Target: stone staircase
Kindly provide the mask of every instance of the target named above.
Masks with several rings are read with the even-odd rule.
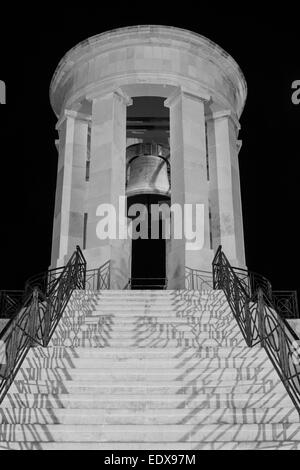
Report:
[[[264,351],[261,347],[247,348],[222,291],[149,291],[75,291],[48,348],[32,348],[0,408],[0,449],[104,449],[108,450],[129,449],[189,450],[204,449],[300,449],[300,431],[299,416]]]

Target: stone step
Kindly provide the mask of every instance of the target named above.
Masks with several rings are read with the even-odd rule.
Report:
[[[76,318],[85,318],[89,317],[94,318],[105,318],[119,322],[138,321],[139,318],[143,319],[147,317],[158,319],[165,322],[177,319],[180,320],[185,319],[186,321],[191,320],[194,318],[198,320],[202,319],[217,319],[221,322],[235,324],[236,322],[233,316],[227,311],[217,312],[211,308],[202,308],[204,309],[193,308],[189,310],[171,309],[162,308],[156,309],[146,309],[148,308],[139,309],[129,308],[125,310],[120,307],[118,311],[111,306],[106,310],[96,309],[92,311],[83,311],[74,309],[65,313],[62,319],[69,318],[71,319]]]
[[[152,291],[146,291],[142,292],[138,291],[110,291],[106,290],[101,292],[93,297],[94,300],[119,299],[123,298],[132,300],[137,299],[147,300],[164,299],[172,299],[178,301],[186,301],[184,302],[212,299],[218,299],[225,298],[223,291],[187,291],[183,292],[179,291],[160,291],[156,290],[156,292]],[[85,297],[84,293],[81,299]]]
[[[72,366],[77,367],[77,363],[81,367],[90,366],[92,362],[94,367],[100,369],[105,368],[118,367],[123,366],[127,368],[141,368],[145,369],[152,368],[158,368],[162,367],[169,369],[182,367],[191,368],[207,369],[230,368],[237,369],[244,368],[274,369],[268,358],[263,357],[225,358],[227,357],[213,358],[200,358],[194,355],[182,357],[168,356],[164,356],[163,367],[161,360],[158,356],[146,355],[139,357],[134,355],[126,357],[121,355],[110,357],[104,357],[99,350],[97,356],[84,356],[82,355],[78,357],[66,356],[64,358],[44,357],[36,358],[39,364],[43,361],[46,367],[52,367],[53,362],[59,367],[65,367],[72,359]]]
[[[123,358],[118,360],[109,358],[93,358],[75,357],[58,358],[36,357],[28,356],[23,363],[23,367],[35,367],[48,369],[50,368],[59,369],[95,369],[99,371],[104,370],[119,370],[125,369],[126,371],[133,370],[163,370],[167,371],[174,370],[183,370],[196,369],[200,372],[210,369],[212,372],[219,369],[228,370],[232,369],[237,370],[249,370],[259,371],[274,370],[272,364],[269,360],[265,360],[253,358],[244,358],[240,359],[236,358],[217,358],[205,359],[193,358],[189,359],[173,358],[166,357],[163,362],[157,358],[147,358],[143,359],[131,358]]]
[[[131,331],[125,331],[107,328],[100,325],[77,325],[75,324],[70,326],[62,324],[56,331],[56,338],[60,335],[70,336],[70,334],[79,338],[86,338],[88,333],[100,336],[107,340],[125,342],[124,346],[135,345],[130,343],[138,343],[134,346],[139,346],[139,343],[145,343],[145,341],[164,340],[173,340],[180,338],[198,340],[201,347],[201,340],[212,339],[219,340],[219,346],[222,346],[222,342],[229,343],[229,347],[242,342],[246,342],[239,331],[232,330],[228,327],[221,330],[211,326],[207,328],[204,326],[202,327],[184,326],[176,328],[165,328],[155,327],[142,331],[139,329]],[[227,347],[226,343],[222,347]]]
[[[151,296],[165,296],[172,295],[188,297],[193,296],[221,295],[220,294],[224,295],[222,290],[218,290],[204,289],[200,291],[199,290],[171,289],[152,290],[146,289],[136,289],[132,290],[128,289],[124,290],[120,289],[106,289],[99,291],[93,291],[87,290],[86,293],[94,292],[98,293],[99,297],[124,295],[125,296],[132,296],[134,297],[138,295]],[[86,291],[76,291],[82,294]]]
[[[183,408],[195,411],[199,406],[207,409],[214,408],[237,408],[260,407],[267,408],[292,406],[292,402],[288,395],[276,394],[257,394],[252,395],[246,394],[217,394],[213,396],[210,394],[198,394],[187,397],[185,395],[171,394],[165,395],[165,394],[145,397],[145,394],[134,394],[126,396],[122,394],[118,395],[110,395],[78,394],[72,393],[72,395],[64,394],[23,394],[9,392],[2,403],[2,407],[8,407],[9,403],[14,408],[95,408],[123,409],[122,408],[139,410],[146,409],[157,409],[162,408],[166,409]]]
[[[207,306],[214,307],[229,307],[225,297],[192,298],[188,300],[173,297],[165,298],[149,298],[140,296],[142,297],[128,298],[123,298],[119,297],[115,298],[104,298],[98,299],[93,301],[93,306],[112,305],[116,305],[121,306],[121,304],[128,306],[162,306],[169,305],[174,307],[187,308],[196,307],[194,308]]]
[[[222,321],[216,318],[203,319],[195,317],[191,318],[165,317],[165,319],[151,316],[147,317],[140,316],[133,319],[120,320],[116,317],[104,316],[88,316],[82,317],[63,318],[55,331],[60,331],[60,329],[84,328],[86,325],[86,329],[94,327],[94,329],[102,330],[108,332],[123,333],[128,332],[132,334],[139,332],[144,334],[148,332],[158,331],[161,332],[168,332],[172,330],[201,331],[205,332],[211,330],[222,333],[224,331],[234,334],[241,334],[236,324],[232,322]]]
[[[95,307],[94,311],[96,314],[99,313],[106,312],[110,314],[117,314],[123,317],[128,312],[134,312],[142,314],[146,313],[150,314],[150,312],[156,312],[164,314],[164,313],[169,312],[172,314],[175,313],[175,309],[173,305],[169,304],[163,305],[164,306],[154,304],[146,306],[144,305],[141,306],[133,304],[127,304],[126,305],[124,301],[123,305],[116,306],[112,304],[103,305],[102,303],[96,306]]]
[[[48,348],[36,347],[31,349],[28,357],[67,358],[113,358],[118,359],[135,358],[139,359],[154,358],[175,358],[179,359],[194,358],[223,358],[251,359],[251,358],[265,360],[269,360],[264,349],[255,347],[251,348],[246,347],[232,348],[200,348],[196,351],[192,351],[188,348],[130,348],[81,348],[59,347],[53,346]]]
[[[87,290],[87,292],[98,292],[100,296],[111,295],[132,295],[134,296],[139,294],[155,296],[156,295],[180,295],[184,296],[193,295],[199,295],[197,296],[203,295],[216,294],[223,293],[223,291],[217,289],[213,290],[209,288],[203,288],[202,290],[172,289],[157,289],[153,290],[149,289],[133,289],[135,290],[127,289],[104,289],[100,291],[93,291]],[[84,291],[78,291],[76,292],[86,292]]]
[[[183,347],[198,350],[199,347],[223,347],[244,346],[246,341],[242,338],[225,339],[215,338],[209,338],[207,335],[198,337],[196,340],[185,338],[187,339],[172,339],[155,337],[151,337],[146,340],[118,339],[112,339],[101,333],[94,333],[93,331],[91,335],[76,330],[76,332],[68,332],[63,337],[57,333],[53,335],[52,344],[56,346],[76,347],[97,348],[127,348],[137,348],[141,349],[150,347],[154,349],[157,348],[168,347],[181,349]]]
[[[173,321],[193,321],[194,318],[196,322],[215,319],[222,323],[235,325],[236,322],[233,316],[226,312],[222,315],[218,312],[213,311],[213,309],[209,310],[193,309],[190,311],[183,312],[179,310],[171,309],[170,310],[164,309],[157,310],[141,309],[139,310],[131,308],[126,311],[120,307],[120,311],[111,309],[109,310],[95,310],[92,312],[87,312],[73,311],[67,315],[64,315],[63,319],[67,318],[72,319],[92,318],[99,319],[104,318],[115,324],[118,322],[135,322],[144,320],[146,318],[152,318],[157,321],[160,320],[165,323]]]
[[[174,341],[179,347],[178,340],[187,341],[196,341],[200,347],[202,342],[209,339],[214,340],[225,346],[243,342],[243,338],[233,332],[219,331],[212,328],[196,331],[192,329],[182,328],[166,330],[155,329],[147,331],[112,331],[105,329],[88,327],[79,329],[74,326],[73,329],[62,329],[58,330],[57,335],[53,338],[74,338],[83,339],[102,338],[108,346],[116,347],[118,344],[137,347],[141,345],[146,346],[151,346],[157,342],[164,342],[169,345],[169,342]],[[183,341],[181,347],[185,345]]]
[[[148,338],[148,335],[158,333],[161,335],[171,336],[173,331],[177,333],[181,332],[194,338],[195,334],[200,334],[211,333],[218,337],[224,336],[226,331],[226,337],[233,337],[242,334],[237,329],[233,328],[228,325],[218,328],[218,325],[210,324],[198,324],[196,325],[183,322],[175,324],[170,323],[165,325],[164,324],[142,325],[134,325],[130,328],[126,329],[121,325],[117,325],[111,328],[102,327],[104,331],[111,334],[111,336],[122,338],[134,338],[138,336],[144,339]]]
[[[93,305],[99,306],[103,304],[106,305],[112,304],[121,305],[122,303],[128,305],[169,305],[186,307],[195,306],[215,305],[218,306],[227,305],[226,298],[221,296],[217,297],[209,296],[211,297],[197,297],[186,299],[182,298],[178,298],[174,296],[166,297],[155,297],[153,298],[140,295],[142,296],[128,297],[108,297],[93,299]],[[85,299],[77,299],[78,303]]]
[[[202,301],[214,299],[217,300],[227,298],[222,291],[211,291],[207,292],[195,291],[187,291],[183,293],[177,293],[174,291],[162,292],[157,291],[156,295],[154,292],[149,293],[149,291],[144,293],[136,291],[135,292],[121,291],[117,293],[112,293],[112,291],[103,291],[98,295],[94,296],[93,299],[98,301],[110,299],[127,299],[132,300],[136,299],[141,300],[153,300],[157,299],[162,300],[167,300],[169,299],[177,301],[183,301],[187,302],[198,301]]]
[[[228,328],[232,328],[236,331],[239,331],[238,326],[234,319],[228,318],[221,319],[212,315],[207,315],[201,314],[187,317],[164,315],[160,316],[152,315],[132,315],[124,316],[100,314],[98,315],[75,315],[63,317],[58,327],[58,329],[61,325],[66,326],[78,325],[79,326],[90,323],[116,330],[118,328],[122,329],[137,328],[164,327],[182,325],[200,326],[202,325],[206,327],[210,325],[215,328],[219,329]]]
[[[163,294],[154,296],[145,294],[139,294],[128,296],[113,296],[109,295],[103,296],[100,295],[97,299],[97,301],[115,300],[126,299],[134,301],[135,300],[145,300],[149,302],[157,300],[169,300],[173,302],[180,303],[184,302],[187,304],[202,302],[226,302],[226,298],[225,294],[221,291],[216,292],[212,291],[209,293],[202,293],[198,291],[197,293],[187,294],[179,294],[173,293],[169,295],[165,295]]]
[[[254,369],[240,370],[235,369],[221,370],[214,370],[210,369],[204,370],[195,369],[181,370],[150,369],[137,371],[136,369],[126,370],[122,368],[112,370],[106,369],[101,370],[93,369],[83,369],[61,368],[51,369],[32,367],[31,368],[23,369],[17,375],[16,380],[49,380],[62,379],[76,380],[78,379],[87,381],[100,380],[102,381],[123,382],[139,381],[144,382],[161,382],[162,378],[169,381],[178,380],[192,381],[198,378],[207,384],[219,381],[220,387],[223,382],[248,380],[265,381],[277,382],[277,376],[273,369],[267,369],[260,371]]]
[[[183,299],[176,298],[173,296],[157,296],[153,297],[142,295],[138,296],[112,296],[98,297],[95,301],[96,305],[115,303],[119,305],[122,303],[130,305],[138,304],[145,305],[155,305],[157,304],[166,305],[164,304],[175,305],[176,302],[182,304],[187,303],[200,303],[212,302],[221,299],[216,299],[212,297],[200,298],[201,297],[190,299],[188,302]]]
[[[116,332],[129,332],[134,333],[137,331],[143,333],[155,331],[169,331],[173,329],[182,329],[200,331],[208,331],[212,330],[221,332],[230,330],[235,334],[241,334],[235,321],[222,320],[212,317],[206,317],[202,318],[198,316],[186,318],[174,317],[138,316],[134,318],[120,318],[108,315],[101,315],[97,316],[81,316],[67,317],[63,318],[58,326],[56,331],[68,328],[81,328],[94,326],[104,331]]]
[[[164,443],[158,442],[132,442],[128,443],[112,441],[114,442],[43,442],[39,441],[31,442],[26,442],[22,441],[16,442],[0,442],[0,450],[44,450],[48,451],[75,450],[83,450],[132,451],[138,450],[147,451],[151,450],[155,451],[158,450],[171,451],[171,450],[178,451],[188,450],[192,451],[203,450],[300,450],[300,443],[296,440],[291,439],[287,441],[262,441],[258,442],[252,441],[247,441],[231,442],[221,441],[205,443],[195,443],[194,441],[184,442],[173,442],[165,441]],[[186,460],[188,465],[191,460]],[[147,462],[147,457],[143,459]],[[194,461],[197,462],[197,456]]]
[[[118,302],[111,300],[113,301],[102,302],[95,304],[95,310],[107,310],[120,311],[121,314],[123,310],[127,311],[131,309],[138,310],[143,310],[146,308],[154,310],[161,310],[165,309],[174,311],[187,312],[192,312],[194,309],[199,311],[206,310],[211,311],[215,309],[221,309],[225,310],[229,312],[228,305],[223,302],[218,304],[214,301],[196,302],[191,303],[166,301],[162,302],[158,301],[154,302],[150,302],[142,301],[136,302],[123,300]],[[80,309],[79,305],[77,309]],[[75,306],[73,310],[76,310]],[[222,312],[216,312],[220,314]]]
[[[299,423],[299,416],[297,412],[288,408],[257,408],[237,409],[231,408],[223,409],[212,409],[208,411],[204,409],[196,410],[195,413],[187,413],[185,409],[177,409],[173,410],[165,409],[154,410],[106,409],[57,409],[54,410],[18,408],[20,409],[2,408],[0,416],[0,424],[45,424],[49,425],[53,424],[76,425],[82,424],[99,425],[124,425],[128,424],[143,425],[155,425],[167,424],[171,425],[190,424],[196,425],[211,424],[244,424],[291,423]]]
[[[151,301],[160,300],[164,301],[169,300],[169,301],[178,300],[178,301],[182,299],[182,297],[177,295],[173,292],[165,293],[167,292],[159,292],[155,294],[152,291],[150,294],[146,290],[144,293],[140,292],[136,293],[128,291],[121,291],[112,293],[112,291],[108,292],[103,292],[96,297],[98,302],[106,300],[123,300],[133,301],[138,300],[145,301]],[[200,295],[194,295],[190,297],[190,301],[200,299],[204,300],[209,299],[220,298],[217,296],[207,294],[202,296]]]
[[[93,301],[93,307],[100,308],[104,306],[110,307],[111,305],[119,307],[123,305],[127,307],[146,307],[159,307],[170,306],[176,309],[178,308],[183,309],[200,308],[228,308],[228,304],[225,298],[206,298],[202,299],[200,298],[187,301],[180,299],[170,298],[166,299],[164,298],[148,299],[142,298],[131,298],[133,299],[125,298],[107,298]],[[78,301],[78,306],[80,305],[81,301]]]
[[[183,306],[187,304],[185,301],[177,301],[172,298],[164,298],[166,297],[158,298],[151,298],[145,299],[145,297],[138,297],[128,298],[101,298],[97,300],[96,307],[115,305],[116,306],[122,307],[122,305],[131,306],[131,305],[144,307],[145,305],[150,306],[154,305],[157,306],[166,306],[164,305],[170,306],[181,305]],[[205,305],[206,300],[198,300]]]
[[[190,424],[172,425],[105,425],[105,427],[97,425],[40,425],[2,424],[1,429],[1,435],[3,441],[17,442],[21,441],[34,442],[38,439],[41,442],[105,442],[109,441],[126,442],[186,442],[203,443],[208,442],[215,443],[219,441],[232,443],[239,442],[261,442],[286,441],[290,439],[300,441],[300,425],[295,423],[275,424],[206,424],[199,426]]]
[[[183,306],[169,303],[163,304],[144,304],[140,305],[133,303],[128,303],[122,302],[122,305],[116,305],[112,302],[107,304],[99,303],[99,305],[96,305],[93,311],[98,312],[107,312],[113,314],[124,315],[131,312],[140,313],[144,313],[145,311],[154,313],[156,312],[161,313],[168,312],[171,314],[178,312],[182,313],[191,314],[195,311],[202,312],[203,310],[212,311],[216,308],[215,304],[211,304],[207,303],[205,304],[189,305]],[[227,311],[229,315],[228,306],[219,307],[224,309],[221,311]],[[221,318],[221,312],[216,312]]]
[[[150,370],[138,371],[134,370],[126,371],[115,371],[108,373],[107,370],[98,371],[94,369],[59,369],[54,370],[50,369],[40,369],[32,367],[33,368],[23,369],[16,376],[15,383],[24,384],[48,381],[52,383],[71,381],[77,383],[94,384],[126,385],[137,384],[144,385],[173,384],[189,385],[196,384],[200,387],[211,387],[215,388],[220,387],[235,387],[239,385],[252,385],[256,384],[265,389],[269,389],[281,384],[280,378],[273,370],[269,370],[259,373],[255,371],[238,371],[233,369],[227,372],[217,371],[200,371],[196,369],[190,369],[186,371],[172,371]]]
[[[236,331],[228,326],[220,328],[216,326],[207,324],[201,325],[196,325],[184,323],[171,324],[165,325],[161,324],[128,326],[123,327],[122,325],[115,326],[91,321],[87,321],[83,323],[78,322],[61,323],[56,332],[58,334],[65,335],[72,332],[85,337],[87,333],[93,333],[107,338],[120,339],[142,340],[149,339],[162,338],[173,339],[177,338],[180,334],[186,337],[196,338],[201,335],[206,338],[212,335],[217,338],[224,337],[230,339],[237,337],[242,338],[240,332]]]
[[[98,322],[115,327],[119,325],[136,325],[143,324],[147,325],[153,323],[153,322],[165,325],[170,323],[179,324],[183,323],[194,324],[206,324],[212,322],[215,324],[236,326],[236,321],[232,316],[228,315],[222,318],[217,314],[205,311],[201,312],[194,311],[193,315],[180,315],[175,312],[171,314],[167,314],[163,310],[161,314],[143,313],[135,314],[133,311],[125,315],[121,314],[101,312],[95,312],[87,314],[83,314],[79,312],[73,312],[72,315],[65,315],[61,320],[63,324],[68,321],[74,323],[82,323],[82,321],[91,321]]]
[[[143,383],[136,381],[133,383],[120,382],[112,383],[108,381],[95,381],[85,382],[81,380],[75,381],[70,380],[58,381],[30,381],[26,382],[16,379],[10,389],[10,393],[49,394],[86,394],[111,395],[121,395],[125,396],[138,394],[146,396],[170,394],[186,395],[205,394],[209,393],[220,394],[227,394],[231,393],[238,394],[249,394],[262,393],[266,395],[269,393],[284,394],[285,390],[282,384],[270,387],[270,384],[240,385],[231,386],[225,385],[220,385],[212,387],[197,381],[193,382],[168,381],[157,383],[153,383],[149,382]]]

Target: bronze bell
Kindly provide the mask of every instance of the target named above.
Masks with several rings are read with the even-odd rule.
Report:
[[[127,172],[126,177],[126,195],[129,196],[140,194],[153,194],[170,195],[170,164],[169,160],[170,154],[169,148],[160,144],[152,143],[140,143],[129,146],[126,151]]]

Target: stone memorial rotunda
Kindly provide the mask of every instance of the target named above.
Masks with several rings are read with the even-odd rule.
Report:
[[[50,91],[51,103],[58,120],[56,128],[60,137],[56,142],[59,155],[53,235],[51,267],[64,266],[77,244],[82,248],[89,268],[97,268],[110,259],[110,284],[112,289],[120,289],[131,279],[161,279],[165,279],[168,289],[184,288],[186,268],[211,271],[211,263],[215,252],[220,243],[233,266],[245,267],[243,228],[238,158],[241,142],[238,138],[240,126],[239,121],[246,99],[247,89],[244,77],[235,60],[215,43],[195,33],[174,27],[149,25],[122,28],[100,34],[78,44],[63,57],[53,77]],[[171,228],[176,208],[182,211],[182,219],[198,237],[194,244],[187,240],[183,221],[182,236],[175,236],[172,227],[169,237],[164,236],[161,221],[156,239],[136,239],[126,236],[128,225],[135,217],[129,214],[132,204],[144,204],[149,210],[149,234],[151,227],[151,206],[163,203],[171,208]],[[109,204],[116,216],[116,237],[99,237],[99,226]],[[121,232],[122,220],[127,220],[126,231]],[[196,204],[202,223],[196,221]]]

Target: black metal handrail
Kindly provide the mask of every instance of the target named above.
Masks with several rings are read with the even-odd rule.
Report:
[[[41,284],[36,276],[37,286],[33,286],[32,282],[27,283],[27,287],[24,300],[21,306],[16,310],[14,314],[0,334],[0,403],[1,403],[29,350],[32,345],[38,344],[46,348],[72,294],[75,289],[85,289],[86,261],[79,247],[78,246],[66,266],[62,270],[59,276],[55,277],[55,281],[51,276],[51,283],[45,282],[45,279],[49,279],[47,273],[40,276]]]
[[[109,259],[108,261],[98,268],[86,270],[86,281],[85,288],[89,290],[95,290],[110,289],[110,268],[111,264]]]
[[[260,274],[253,271],[249,271],[249,270],[237,267],[232,267],[232,268],[247,292],[249,296],[253,296],[259,287],[260,287],[266,295],[270,298],[272,298],[272,285],[270,281],[264,276]],[[230,262],[227,260],[228,264]]]
[[[249,311],[251,320],[252,340],[252,345],[261,344],[264,348],[278,374],[298,411],[300,414],[300,341],[299,337],[277,310],[272,300],[268,298],[259,287],[255,297],[249,305]]]
[[[213,263],[213,276],[214,288],[223,290],[234,316],[249,347],[259,344],[264,348],[298,411],[300,414],[300,339],[277,308],[264,282],[260,286],[258,277],[255,291],[247,287],[251,281],[246,282],[245,280],[240,278],[235,268],[231,266],[226,256],[223,252],[221,245],[217,251]]]
[[[201,270],[194,269],[187,267],[185,267],[185,288],[188,290],[194,290],[213,289],[213,276],[212,272]]]
[[[24,298],[24,290],[1,290],[0,293],[0,318],[3,318],[8,319],[22,303]]]
[[[272,299],[274,304],[276,308],[281,314],[284,318],[289,319],[299,319],[300,317],[298,302],[297,291],[277,291],[272,290]]]
[[[51,269],[47,271],[36,274],[32,276],[26,281],[25,286],[25,292],[27,293],[31,291],[34,287],[38,287],[45,295],[49,295],[58,278],[60,277],[66,266],[62,266],[57,268]]]

